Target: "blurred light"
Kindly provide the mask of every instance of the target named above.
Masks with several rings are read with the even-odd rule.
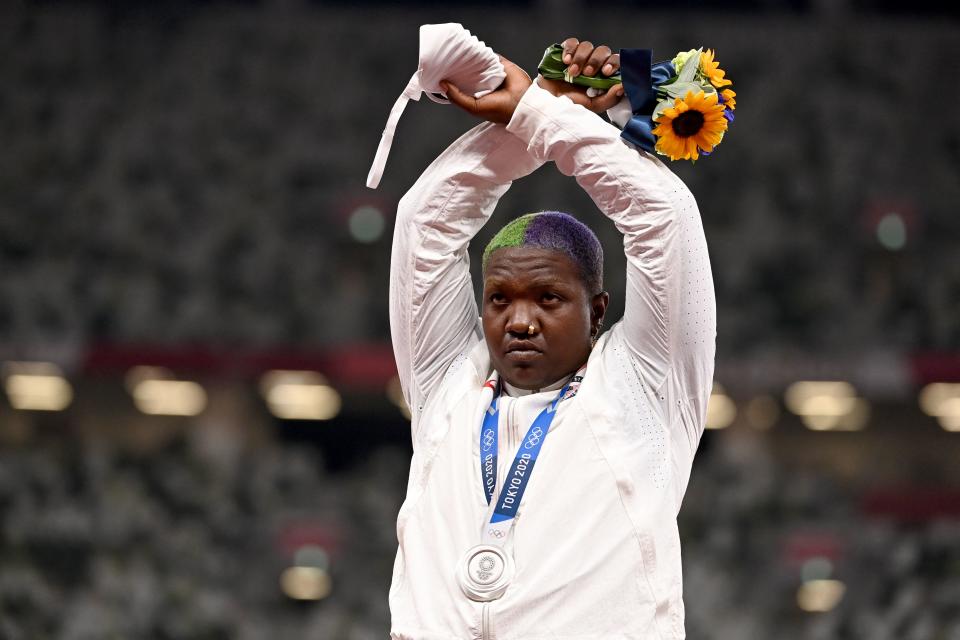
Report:
[[[324,549],[317,545],[305,545],[296,550],[294,557],[294,565],[300,567],[311,567],[325,570],[329,568],[329,562],[328,555]]]
[[[19,410],[60,411],[69,406],[73,398],[72,385],[63,377],[61,369],[52,363],[38,362],[9,362],[4,364],[5,390],[12,407]]]
[[[372,243],[379,239],[382,235],[384,230],[385,224],[383,213],[377,208],[369,205],[365,205],[357,208],[350,214],[348,224],[350,233],[353,238],[359,242],[364,243]]]
[[[851,431],[860,430],[866,426],[870,413],[869,403],[862,398],[857,397],[853,386],[847,382],[837,381],[801,381],[795,383],[788,388],[785,395],[785,401],[789,410],[800,416],[806,427],[817,431],[840,430]]]
[[[960,432],[960,398],[952,398],[944,403],[941,408],[942,412],[938,417],[938,421],[944,430],[952,432]]]
[[[198,415],[205,409],[207,401],[206,392],[200,384],[191,381],[158,379],[144,379],[135,385],[131,391],[135,406],[142,412],[149,415],[192,416]]]
[[[780,406],[776,399],[767,395],[762,395],[754,398],[749,401],[745,409],[745,416],[748,423],[752,427],[761,430],[766,430],[772,428],[780,418]]]
[[[56,376],[13,374],[6,379],[5,389],[13,408],[23,410],[62,411],[71,403],[73,396],[72,388],[64,378]]]
[[[895,212],[891,212],[883,216],[878,223],[876,229],[877,238],[880,244],[885,248],[889,250],[896,251],[901,249],[905,246],[907,238],[907,232],[905,223],[901,215]]]
[[[806,427],[815,431],[825,431],[834,430],[839,423],[841,417],[834,415],[805,415],[800,418]]]
[[[809,612],[828,612],[837,606],[844,596],[846,588],[843,582],[830,579],[815,579],[803,583],[799,588],[797,595],[797,603],[802,610]]]
[[[921,392],[919,398],[920,407],[926,414],[937,418],[939,423],[944,430],[952,432],[960,432],[960,383],[947,383],[940,382],[928,384]]]
[[[800,381],[790,385],[785,394],[785,401],[788,408],[797,415],[841,415],[852,407],[852,402],[855,397],[855,390],[849,383],[840,381]]]
[[[941,416],[937,418],[939,423],[943,429],[949,432],[960,432],[960,416]]]
[[[817,431],[859,431],[865,427],[870,415],[870,404],[862,398],[853,398],[850,402],[849,409],[846,413],[840,414],[834,413],[810,414],[801,416],[802,421],[809,429]]]
[[[801,578],[803,582],[807,582],[815,580],[822,580],[830,578],[833,571],[833,564],[828,558],[821,556],[815,556],[805,561],[801,568]]]
[[[411,419],[411,412],[403,396],[401,383],[398,376],[394,376],[388,383],[386,391],[388,397],[393,404],[398,407],[400,411],[408,421]]]
[[[855,398],[855,390],[849,383],[837,381],[800,381],[791,385],[786,391],[785,400],[787,407],[794,413],[798,415],[829,415],[836,416],[843,415],[851,409]]]
[[[168,369],[163,367],[149,366],[142,365],[133,367],[125,373],[124,382],[125,386],[129,393],[133,394],[135,388],[142,382],[149,380],[176,380],[175,375]]]
[[[800,415],[840,417],[845,415],[853,409],[856,399],[852,397],[837,397],[822,395],[809,398],[803,405]]]
[[[940,382],[929,384],[922,389],[919,398],[919,403],[922,410],[928,415],[935,417],[944,415],[944,408],[948,401],[955,399],[960,398],[960,383],[947,383]]]
[[[290,371],[276,370],[265,373],[261,379],[261,390],[270,411],[277,418],[289,420],[328,420],[334,418],[340,411],[342,403],[339,393],[328,384],[323,376],[314,371]]]
[[[298,600],[320,600],[328,596],[332,589],[332,582],[327,571],[321,568],[301,566],[288,567],[281,575],[280,582],[282,590],[288,597]]]
[[[725,392],[722,386],[718,383],[714,382],[713,389],[707,405],[705,428],[710,429],[722,429],[728,427],[732,423],[736,416],[737,412],[736,404]]]

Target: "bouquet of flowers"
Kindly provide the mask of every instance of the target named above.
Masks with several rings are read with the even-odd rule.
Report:
[[[721,141],[734,117],[736,94],[711,50],[696,49],[680,52],[670,61],[651,64],[651,51],[643,49],[621,49],[621,72],[611,77],[569,77],[562,61],[562,46],[556,43],[546,50],[538,71],[546,78],[564,81],[602,91],[622,81],[633,115],[623,126],[622,137],[646,150],[667,156],[672,160],[687,159],[694,161],[702,154],[708,156]]]

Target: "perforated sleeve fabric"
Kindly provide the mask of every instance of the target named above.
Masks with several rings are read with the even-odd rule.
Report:
[[[399,203],[392,250],[390,285],[390,316],[392,340],[404,397],[412,413],[412,426],[415,445],[420,414],[428,395],[439,383],[448,367],[463,353],[483,338],[469,270],[468,244],[489,218],[497,203],[515,179],[527,175],[542,164],[527,153],[525,144],[502,126],[488,123],[476,127],[462,136],[432,163]]]
[[[623,141],[617,128],[566,98],[557,98],[534,83],[523,97],[507,129],[524,141],[530,154],[541,161],[553,161],[563,174],[574,176],[602,212],[611,219],[624,236],[624,248],[627,260],[627,287],[623,325],[624,339],[638,363],[643,382],[666,404],[668,421],[683,430],[691,459],[703,429],[707,402],[712,386],[716,329],[716,306],[708,252],[697,205],[686,185],[655,157]]]

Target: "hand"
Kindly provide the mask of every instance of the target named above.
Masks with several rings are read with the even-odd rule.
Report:
[[[461,108],[476,116],[489,121],[504,124],[509,122],[512,117],[517,105],[531,83],[531,79],[524,70],[502,56],[499,56],[507,75],[498,89],[480,98],[465,94],[457,87],[448,81],[442,81],[440,84],[450,101]]]
[[[562,61],[568,65],[567,70],[568,74],[575,77],[581,74],[592,77],[599,73],[608,77],[617,73],[620,67],[620,55],[612,53],[609,47],[605,45],[594,47],[590,41],[581,41],[571,36],[562,42],[563,52]],[[624,90],[621,83],[612,87],[604,94],[592,98],[586,95],[586,88],[561,81],[538,77],[537,84],[557,96],[564,96],[596,113],[603,112],[617,104],[623,95]]]

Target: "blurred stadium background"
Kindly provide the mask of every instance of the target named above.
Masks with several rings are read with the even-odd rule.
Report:
[[[394,519],[405,489],[410,444],[389,344],[386,299],[392,212],[401,193],[445,146],[473,123],[456,110],[424,101],[408,107],[379,191],[362,186],[389,108],[415,68],[420,23],[456,21],[532,72],[545,45],[572,34],[618,46],[651,46],[659,60],[691,46],[714,46],[738,93],[737,120],[717,153],[693,166],[675,166],[699,199],[710,247],[719,304],[718,367],[709,420],[680,519],[690,640],[767,639],[959,640],[960,634],[960,111],[958,11],[921,0],[755,0],[593,3],[580,1],[441,3],[251,1],[241,2],[7,2],[0,16],[0,639],[386,638],[389,620],[386,598],[395,546]],[[569,210],[593,226],[608,246],[607,277],[617,318],[622,311],[623,265],[618,236],[574,184],[548,167],[514,186],[490,227],[518,214],[544,208]]]

